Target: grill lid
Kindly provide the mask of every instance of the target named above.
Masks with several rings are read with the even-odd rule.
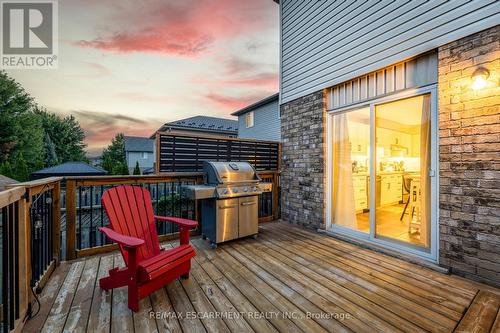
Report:
[[[206,184],[216,184],[214,185],[247,182],[255,182],[260,180],[252,166],[247,162],[223,162],[203,161],[203,168]]]

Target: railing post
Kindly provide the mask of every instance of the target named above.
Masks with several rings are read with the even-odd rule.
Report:
[[[272,190],[273,202],[273,220],[277,220],[279,217],[279,173],[274,171],[273,176],[273,186]]]
[[[31,263],[31,229],[29,209],[29,203],[30,199],[28,189],[25,195],[28,195],[19,201],[18,211],[19,221],[18,219],[19,227],[19,273],[19,302],[22,319],[28,311],[28,306],[31,300],[32,294],[30,293],[32,276]]]
[[[52,215],[53,219],[52,224],[53,236],[52,234],[53,244],[53,257],[55,261],[56,266],[59,265],[61,257],[61,244],[60,239],[61,233],[60,235],[61,223],[60,215],[61,209],[61,199],[60,201],[61,193],[61,183],[59,180],[55,185],[52,191]]]
[[[66,180],[66,244],[66,260],[76,259],[76,180]]]

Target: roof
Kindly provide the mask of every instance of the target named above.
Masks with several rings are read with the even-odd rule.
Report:
[[[221,132],[225,132],[237,134],[238,130],[238,121],[224,118],[211,117],[207,116],[195,116],[188,118],[179,120],[167,123],[160,128],[160,131],[166,130],[167,128],[188,129],[208,131]]]
[[[5,190],[7,185],[18,183],[19,182],[15,180],[0,174],[0,191],[1,191]]]
[[[125,151],[142,152],[154,152],[154,144],[155,140],[144,137],[125,136],[124,138],[125,142]]]
[[[98,175],[102,174],[103,175],[107,173],[106,171],[100,168],[92,166],[84,162],[67,162],[62,164],[44,169],[33,172],[32,175]]]
[[[237,111],[230,115],[237,116],[247,113],[256,109],[262,106],[278,100],[279,98],[279,93],[276,93],[263,99],[257,102]]]
[[[154,167],[151,167],[147,168],[143,170],[142,169],[142,174],[145,175],[154,174],[155,172],[155,171]]]

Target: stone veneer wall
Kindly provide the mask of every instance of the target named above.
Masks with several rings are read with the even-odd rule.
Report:
[[[439,48],[439,93],[440,170],[440,264],[448,267],[455,273],[495,285],[500,285],[500,90],[499,86],[500,66],[500,25],[469,36],[446,45]],[[477,67],[485,67],[490,71],[489,86],[479,91],[472,91],[471,86],[471,75]]]
[[[320,91],[281,105],[282,155],[282,167],[281,182],[282,190],[281,215],[283,220],[289,222],[313,228],[325,227],[324,204],[325,161],[324,150],[326,103],[323,91]]]

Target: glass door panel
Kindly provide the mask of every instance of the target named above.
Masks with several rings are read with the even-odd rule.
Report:
[[[430,122],[431,112],[430,93],[383,104],[375,105],[375,232],[376,238],[387,238],[428,249],[430,245],[430,190],[431,184],[429,175],[431,150],[431,133]]]
[[[369,192],[370,128],[370,108],[368,107],[333,115],[333,161],[332,180],[332,215],[334,225],[351,229],[360,232],[369,233],[370,228],[369,199]]]

